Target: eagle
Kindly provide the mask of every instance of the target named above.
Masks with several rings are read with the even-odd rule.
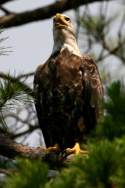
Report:
[[[37,113],[39,124],[42,131],[45,142],[47,148],[58,146],[61,152],[65,150],[70,147],[73,152],[78,153],[80,144],[85,141],[88,135],[95,127],[97,123],[100,113],[100,102],[103,98],[103,89],[102,84],[98,70],[97,66],[93,60],[90,56],[86,54],[82,55],[78,47],[74,28],[70,18],[63,14],[57,13],[53,18],[53,33],[54,43],[52,53],[48,59],[44,64],[39,65],[35,73],[34,80],[35,105]]]

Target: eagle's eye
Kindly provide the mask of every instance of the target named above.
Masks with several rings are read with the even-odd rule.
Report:
[[[69,17],[65,17],[65,20],[69,22],[70,20],[70,18]]]

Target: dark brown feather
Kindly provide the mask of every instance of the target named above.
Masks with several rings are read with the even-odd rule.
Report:
[[[48,61],[43,65],[39,66],[36,72],[34,82],[34,89],[36,98],[35,101],[36,109],[40,126],[42,130],[45,141],[47,147],[52,146],[55,144],[59,144],[60,148],[64,149],[68,147],[72,147],[75,143],[77,141],[81,142],[84,141],[88,133],[95,127],[99,113],[99,102],[103,96],[102,84],[101,83],[100,78],[96,64],[93,61],[89,56],[85,55],[82,58],[78,56],[73,54],[66,49],[50,57]]]

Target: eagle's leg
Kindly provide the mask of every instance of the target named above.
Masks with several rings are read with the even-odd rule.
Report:
[[[83,150],[80,148],[80,144],[77,142],[76,142],[73,148],[68,148],[65,150],[66,154],[70,155],[71,154],[80,154],[80,153],[84,154],[88,154],[88,151],[87,150]]]

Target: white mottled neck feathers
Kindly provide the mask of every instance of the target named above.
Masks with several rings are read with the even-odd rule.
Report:
[[[54,43],[53,47],[52,54],[56,53],[57,51],[61,51],[60,52],[64,50],[65,49],[69,50],[71,52],[76,55],[81,56],[81,54],[76,41],[75,35],[74,35],[71,33],[65,31],[63,32],[64,36],[63,34],[62,36],[60,32],[60,36],[58,32],[54,32]]]

